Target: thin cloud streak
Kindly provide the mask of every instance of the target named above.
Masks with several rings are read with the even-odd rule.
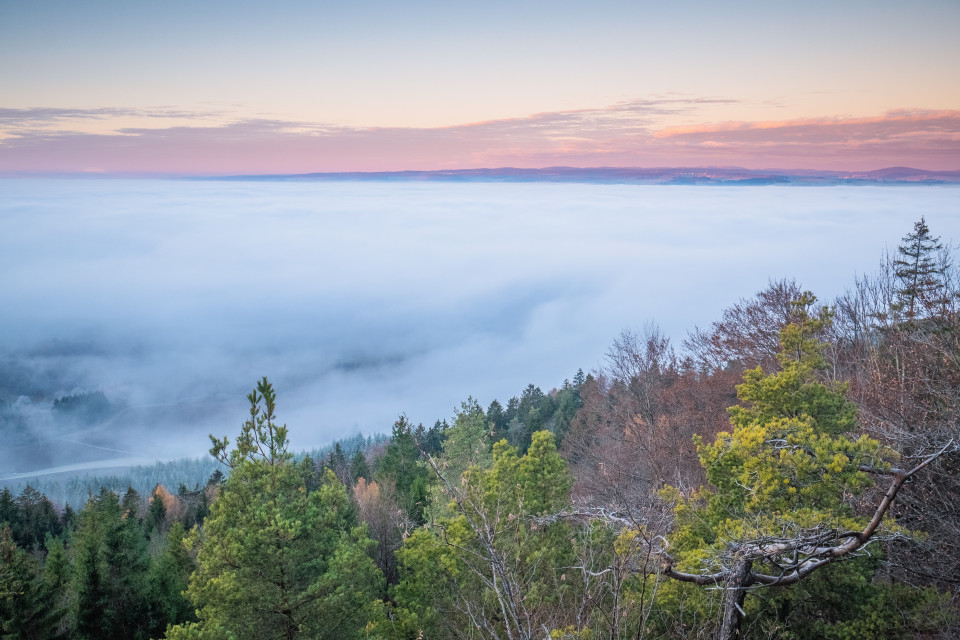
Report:
[[[672,98],[623,102],[603,108],[539,113],[531,116],[433,128],[361,128],[277,120],[246,120],[218,126],[128,127],[100,135],[45,127],[25,130],[7,129],[8,138],[0,141],[0,172],[69,172],[207,175],[451,169],[508,166],[670,166],[736,165],[751,168],[780,167],[802,169],[871,170],[899,164],[934,170],[955,170],[960,152],[960,111],[896,111],[872,118],[826,118],[791,121],[712,123],[668,127],[679,117],[695,120],[702,106],[733,101],[722,98]],[[80,117],[110,117],[110,110],[37,110],[0,110],[0,128],[4,120],[22,122],[29,117],[50,122]]]
[[[210,115],[210,112],[202,112],[172,109],[160,107],[149,109],[115,108],[106,107],[85,109],[79,108],[68,109],[62,108],[36,107],[38,108],[0,108],[0,126],[6,127],[15,126],[24,126],[80,119],[101,119],[132,116],[151,118],[193,118]]]

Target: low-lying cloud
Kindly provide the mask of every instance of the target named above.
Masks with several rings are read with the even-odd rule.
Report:
[[[295,448],[309,448],[358,432],[386,432],[401,412],[425,424],[448,416],[466,396],[505,401],[532,381],[547,390],[582,369],[593,369],[619,330],[657,320],[674,339],[716,318],[723,307],[764,287],[770,278],[793,276],[827,299],[877,263],[885,246],[894,245],[921,214],[944,239],[960,237],[957,209],[960,190],[944,187],[833,187],[829,188],[653,187],[619,185],[6,180],[0,198],[0,382],[0,475],[115,458],[126,460],[203,455],[208,433],[235,436],[246,414],[244,396],[259,377],[267,374],[279,389],[279,417],[290,425]]]

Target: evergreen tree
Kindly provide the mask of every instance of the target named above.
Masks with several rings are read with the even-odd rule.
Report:
[[[80,518],[80,525],[75,536],[75,589],[77,596],[77,630],[79,637],[88,640],[119,638],[146,638],[147,622],[146,584],[149,561],[146,538],[139,523],[135,518],[125,517],[116,495],[103,488],[98,495],[89,501]]]
[[[324,475],[324,470],[329,467],[316,463],[311,455],[307,455],[299,462],[300,472],[304,479],[306,491],[310,493],[318,489]]]
[[[153,533],[162,534],[166,529],[166,521],[167,511],[159,485],[157,485],[154,490],[150,499],[145,522],[145,529],[147,533],[152,535]]]
[[[0,533],[0,637],[11,640],[45,640],[59,637],[59,626],[62,610],[56,606],[51,592],[42,579],[35,560],[15,544],[10,527],[4,527]]]
[[[372,543],[358,524],[345,489],[330,469],[326,471],[318,490],[307,493],[304,476],[287,451],[287,428],[275,423],[275,392],[265,377],[248,397],[251,404],[250,417],[231,451],[227,439],[213,439],[212,455],[230,465],[231,473],[201,530],[195,529],[188,539],[197,553],[197,569],[191,577],[187,594],[198,612],[199,622],[170,627],[167,638],[228,637],[237,639],[288,638],[358,639],[369,619],[376,614],[383,580],[369,555]]]
[[[193,607],[183,594],[187,590],[190,576],[196,567],[184,544],[185,534],[182,523],[174,522],[166,536],[162,553],[152,560],[148,575],[149,613],[148,611],[150,637],[160,637],[169,625],[181,624],[195,619]]]
[[[211,474],[207,482],[207,486],[218,486],[222,484],[225,480],[225,475],[221,469],[215,469]]]
[[[564,616],[563,603],[572,590],[574,580],[567,580],[563,567],[572,563],[571,529],[560,520],[537,523],[536,518],[559,512],[568,504],[572,481],[548,431],[535,433],[528,451],[523,457],[504,440],[494,444],[491,464],[469,467],[460,482],[445,476],[448,496],[453,502],[451,515],[439,519],[435,527],[417,529],[408,537],[398,555],[400,581],[393,590],[395,609],[391,624],[376,629],[394,638],[453,637],[468,629],[471,637],[529,639],[549,636],[558,618]],[[438,464],[436,473],[445,474]]]
[[[919,221],[915,223],[913,231],[905,236],[898,248],[898,256],[894,261],[894,270],[899,286],[896,292],[897,298],[894,310],[902,314],[908,321],[925,316],[946,305],[944,276],[948,265],[942,263],[940,259],[943,247],[938,236],[933,238],[923,216]]]
[[[381,459],[376,475],[380,484],[390,483],[394,486],[397,498],[403,511],[417,524],[423,524],[424,503],[428,474],[426,467],[418,462],[421,456],[410,425],[404,415],[394,424],[390,443]]]
[[[498,441],[505,437],[508,424],[503,407],[495,398],[486,409],[486,414],[490,427],[492,441]]]
[[[71,613],[73,609],[73,593],[72,586],[73,570],[68,552],[62,539],[48,536],[45,542],[47,553],[43,568],[43,579],[45,587],[50,596],[49,606],[53,619],[58,620],[55,634],[51,637],[70,636],[73,631],[73,621]]]
[[[470,466],[488,467],[492,461],[490,450],[492,445],[489,436],[487,417],[477,401],[470,397],[456,410],[453,424],[448,430],[442,446],[443,452],[442,458],[444,470],[456,482],[463,472]]]
[[[72,532],[76,530],[78,521],[78,516],[75,510],[71,507],[69,503],[66,503],[61,517],[61,527],[63,532],[66,533]]]
[[[856,556],[855,551],[870,542],[878,528],[893,526],[882,519],[891,496],[882,502],[874,519],[858,517],[849,500],[873,484],[873,476],[893,475],[892,495],[912,473],[890,469],[893,453],[866,436],[856,436],[857,410],[846,397],[846,384],[821,380],[817,373],[826,368],[823,353],[825,345],[816,339],[832,319],[827,308],[814,318],[807,312],[816,300],[807,293],[796,304],[799,321],[786,327],[781,333],[780,370],[767,375],[759,368],[747,371],[737,390],[741,405],[729,408],[732,432],[720,432],[712,445],[697,439],[699,455],[711,486],[689,497],[673,496],[677,501],[676,522],[665,574],[678,580],[701,585],[723,586],[723,624],[719,637],[724,640],[741,637],[740,623],[746,610],[754,628],[763,628],[761,611],[775,618],[767,629],[788,624],[796,638],[843,637],[846,629],[868,629],[848,617],[854,615],[877,619],[879,612],[869,606],[830,608],[828,601],[810,602],[807,598],[813,591],[839,592],[870,583],[875,566],[862,561],[832,566],[840,558]],[[855,636],[878,638],[902,636],[904,619],[889,626],[872,626],[870,634]],[[745,599],[754,587],[795,585],[809,576],[811,581],[798,587]],[[675,585],[664,590],[664,598],[681,599]],[[876,602],[893,593],[876,584]],[[797,618],[790,614],[805,607],[808,615]],[[695,611],[694,598],[684,608]]]
[[[414,433],[415,440],[421,450],[428,455],[437,455],[441,451],[449,426],[446,420],[436,420],[433,426],[428,429],[424,429],[422,424],[418,426]]]
[[[35,550],[40,549],[47,534],[58,535],[62,532],[60,519],[51,501],[43,494],[28,484],[16,500],[18,520],[13,526],[14,539],[21,548]]]
[[[573,385],[578,392],[582,387],[586,380],[586,377],[582,369],[583,368],[579,368],[574,378]]]
[[[336,441],[329,454],[327,462],[325,466],[333,471],[339,480],[345,485],[351,484],[351,469],[346,455],[340,442]]]
[[[371,476],[370,468],[367,462],[365,454],[362,450],[357,450],[351,461],[351,478],[354,484],[359,478],[370,479]]]
[[[141,504],[139,493],[131,486],[129,486],[121,501],[121,511],[124,517],[139,520],[139,515]]]
[[[18,505],[11,491],[5,486],[0,492],[0,527],[5,525],[11,528],[11,531],[20,527],[20,523],[21,517]]]

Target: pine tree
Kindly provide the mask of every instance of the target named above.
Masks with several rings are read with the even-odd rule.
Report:
[[[231,466],[231,472],[201,529],[194,529],[187,541],[197,553],[197,569],[191,577],[187,594],[198,612],[199,622],[170,627],[167,638],[231,637],[237,640],[271,638],[358,639],[369,619],[376,614],[383,580],[369,555],[373,544],[358,523],[345,489],[331,470],[327,469],[317,490],[308,493],[303,472],[287,451],[287,427],[275,424],[275,392],[265,377],[248,397],[251,404],[250,417],[231,451],[227,439],[213,438],[212,455]]]
[[[492,462],[491,447],[487,417],[477,401],[470,397],[455,411],[455,418],[452,426],[448,429],[446,437],[442,445],[444,469],[455,482],[467,468],[473,465],[488,468]]]
[[[139,520],[139,515],[141,503],[139,493],[131,486],[129,486],[121,501],[121,510],[124,517]]]
[[[828,308],[815,317],[808,313],[815,300],[808,292],[796,304],[799,320],[781,331],[780,371],[768,374],[759,368],[747,371],[737,390],[741,404],[729,409],[732,431],[719,433],[711,445],[697,438],[698,452],[711,487],[687,497],[675,492],[677,528],[670,538],[671,552],[667,557],[664,574],[679,581],[723,588],[723,624],[719,637],[724,640],[739,638],[744,611],[756,611],[759,597],[745,598],[759,587],[786,587],[804,580],[829,581],[827,592],[843,588],[845,578],[855,585],[870,582],[873,569],[865,563],[832,566],[836,560],[856,557],[860,549],[890,532],[893,525],[885,516],[890,502],[904,482],[933,460],[935,456],[906,471],[890,467],[897,456],[869,437],[855,434],[858,425],[856,406],[846,398],[846,384],[822,380],[817,373],[825,369],[824,344],[815,339],[832,320]],[[842,627],[855,609],[848,607],[836,619],[825,601],[808,604],[821,612],[808,619],[821,626],[812,629],[791,624],[795,637],[841,637]],[[878,477],[891,479],[890,488],[872,518],[862,518],[853,510],[850,499],[861,494]],[[868,637],[900,637],[903,618],[887,627],[875,626]],[[867,605],[856,614],[878,617]],[[790,602],[790,591],[779,593],[781,603]]]
[[[12,530],[20,527],[21,514],[17,503],[11,491],[5,486],[0,492],[0,527],[5,525],[10,527]]]

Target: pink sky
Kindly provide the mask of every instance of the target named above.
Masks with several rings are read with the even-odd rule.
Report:
[[[808,0],[804,2],[677,0],[670,2],[539,0],[456,3],[438,0],[340,2],[227,0],[140,2],[45,0],[41,2],[0,2],[0,173],[60,172],[204,175],[567,166],[696,166],[863,171],[893,166],[960,171],[960,3],[955,0]]]
[[[0,172],[120,172],[203,175],[558,166],[704,166],[861,171],[899,165],[930,170],[960,170],[959,2],[955,0],[808,0],[803,3],[597,0],[588,5],[570,0],[488,0],[479,4],[431,0],[326,3],[304,0],[133,3],[120,0],[45,0],[41,2],[0,2]]]
[[[960,170],[960,110],[897,111],[870,117],[813,118],[779,121],[729,122],[671,125],[678,113],[725,101],[671,99],[621,103],[603,108],[553,112],[446,127],[344,127],[272,120],[243,120],[219,125],[185,124],[169,127],[154,113],[152,127],[122,128],[101,133],[72,131],[71,121],[119,118],[117,113],[45,110],[0,110],[0,121],[9,135],[0,144],[0,172],[69,172],[203,175],[456,169],[488,167],[603,166],[741,166],[747,168],[823,169],[861,171],[901,165],[930,170]],[[190,114],[175,113],[167,117],[190,120]]]

